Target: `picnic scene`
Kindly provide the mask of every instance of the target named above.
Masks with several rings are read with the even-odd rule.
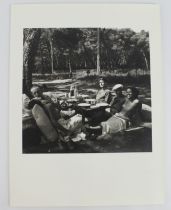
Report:
[[[136,152],[152,152],[152,120],[151,97],[150,58],[149,32],[144,30],[136,31],[130,28],[27,28],[23,28],[23,70],[22,93],[22,152],[27,154],[38,153],[113,153]]]

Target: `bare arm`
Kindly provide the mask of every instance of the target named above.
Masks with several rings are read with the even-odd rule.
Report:
[[[127,111],[131,111],[132,110],[139,104],[139,100],[137,99],[136,99],[127,107]]]
[[[139,104],[139,100],[137,99],[136,99],[132,102],[128,103],[128,102],[125,104],[124,104],[122,109],[120,113],[121,114],[125,116],[129,115],[130,112]]]

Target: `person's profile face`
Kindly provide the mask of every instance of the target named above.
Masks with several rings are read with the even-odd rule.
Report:
[[[104,86],[104,81],[102,80],[100,80],[99,83],[100,88],[103,88]]]
[[[42,93],[42,92],[39,87],[34,87],[36,88],[32,88],[31,91],[31,92],[33,96],[33,97],[37,98],[35,97],[41,97]]]
[[[119,89],[115,90],[116,95],[119,96],[122,94],[122,89],[121,88],[117,88]]]
[[[129,87],[126,92],[128,100],[129,98],[130,100],[133,96],[132,91]]]

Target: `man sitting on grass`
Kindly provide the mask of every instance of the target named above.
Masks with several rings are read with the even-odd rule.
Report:
[[[123,90],[123,85],[121,84],[116,84],[112,89],[112,91],[110,92],[112,96],[111,99],[112,97],[110,104],[111,108],[110,109],[110,113],[113,115],[121,111],[122,107],[122,105],[123,105],[125,101],[125,97],[122,92]]]
[[[103,110],[97,111],[94,113],[90,115],[92,115],[90,121],[90,125],[95,126],[99,125],[99,123],[100,123],[107,120],[113,115],[116,113],[120,112],[125,101],[125,97],[122,93],[123,89],[123,85],[121,84],[117,84],[113,86],[112,90],[108,92],[108,98],[106,98],[106,102],[107,100],[110,106],[110,111]],[[110,100],[107,99],[110,98]]]

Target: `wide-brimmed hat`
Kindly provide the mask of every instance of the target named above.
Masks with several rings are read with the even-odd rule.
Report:
[[[117,84],[113,86],[112,91],[114,91],[118,89],[123,89],[123,85],[121,84]]]

